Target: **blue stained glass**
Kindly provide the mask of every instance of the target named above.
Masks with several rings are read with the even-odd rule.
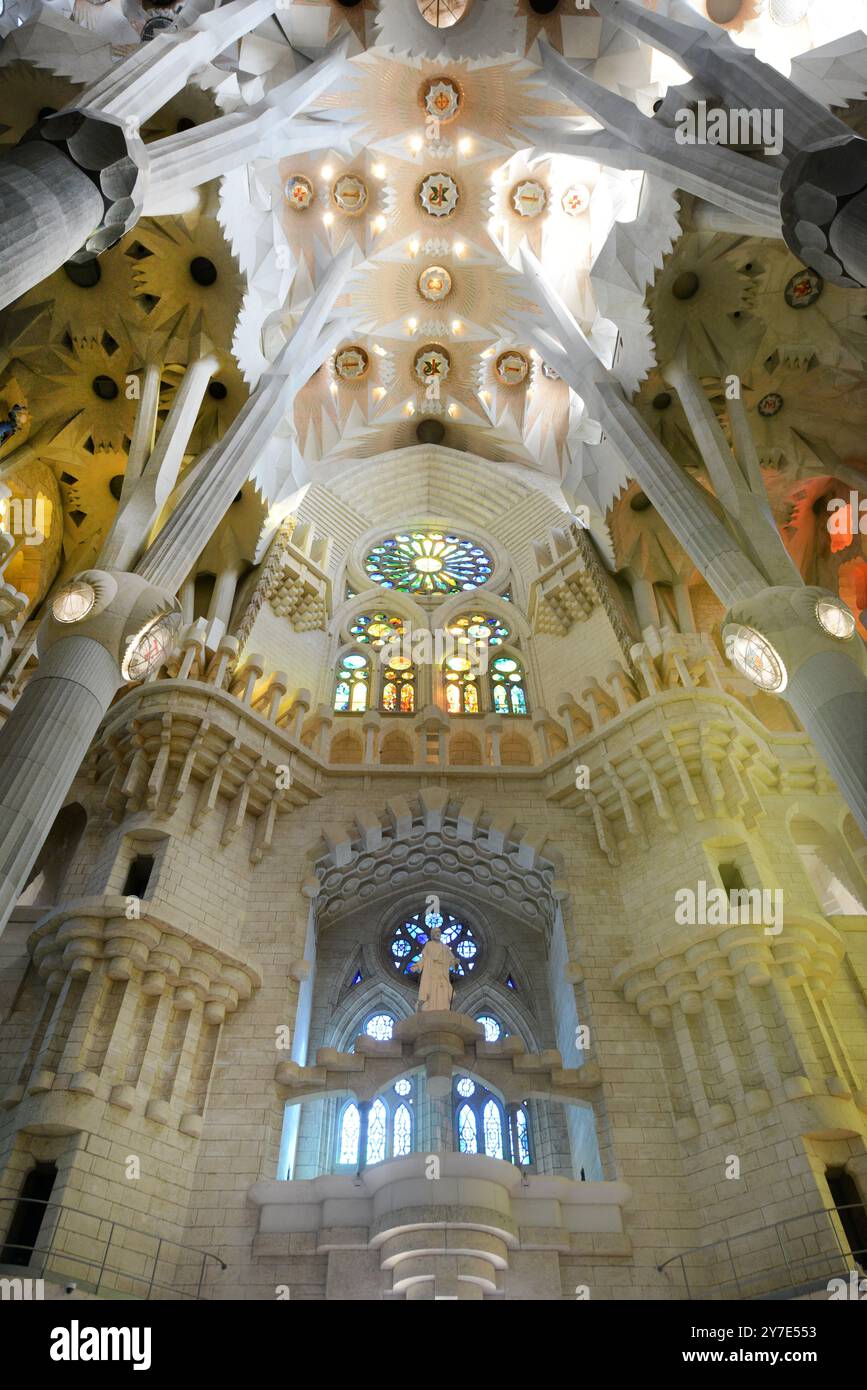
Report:
[[[395,1113],[393,1127],[393,1156],[403,1156],[411,1152],[411,1141],[412,1123],[410,1110],[405,1104],[401,1104]]]
[[[352,981],[351,980],[351,985],[354,986],[361,982],[363,978],[361,971],[357,971]]]
[[[368,1119],[367,1148],[367,1162],[370,1166],[384,1160],[386,1151],[387,1119],[387,1111],[384,1103],[381,1099],[377,1099],[370,1108]]]
[[[338,1164],[357,1164],[360,1129],[360,1116],[356,1104],[349,1104],[344,1111],[341,1124],[338,1157]]]
[[[485,1040],[489,1042],[495,1042],[501,1037],[501,1029],[500,1025],[496,1019],[490,1016],[478,1016],[475,1021],[483,1026],[485,1035]]]
[[[400,958],[404,957],[413,951],[410,945],[405,939],[398,939],[392,942],[391,951],[394,956]]]
[[[510,691],[512,708],[513,712],[517,714],[526,714],[527,710],[526,701],[523,689],[519,686],[512,686]]]
[[[459,1148],[461,1152],[474,1154],[478,1152],[475,1115],[470,1106],[465,1104],[461,1109],[458,1115],[458,1130]]]
[[[502,1124],[499,1106],[492,1098],[484,1107],[483,1116],[484,1147],[486,1156],[503,1159],[503,1145]]]

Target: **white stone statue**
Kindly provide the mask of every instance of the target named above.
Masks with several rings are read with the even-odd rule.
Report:
[[[449,976],[452,969],[457,967],[457,959],[449,947],[441,941],[441,928],[434,927],[428,940],[423,949],[420,962],[410,967],[414,973],[421,971],[419,994],[419,1011],[450,1011],[452,1002],[453,989]]]

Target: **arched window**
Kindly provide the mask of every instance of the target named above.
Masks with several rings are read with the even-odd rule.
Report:
[[[360,644],[369,644],[376,650],[381,650],[386,644],[404,636],[405,622],[402,617],[384,612],[360,614],[348,628],[353,639]]]
[[[509,656],[500,656],[493,660],[490,667],[492,701],[495,712],[504,715],[528,715],[528,710],[523,670],[521,664],[516,658]]]
[[[490,1042],[497,1042],[501,1037],[508,1036],[497,1019],[490,1015],[486,1015],[476,1016],[475,1021],[483,1026],[485,1035],[485,1041]]]
[[[405,656],[397,656],[383,669],[381,697],[380,701],[382,712],[389,714],[413,714],[415,710],[415,669],[410,659]]]
[[[378,1041],[388,1041],[393,1037],[395,1020],[392,1015],[385,1013],[378,1013],[371,1016],[366,1022],[363,1030],[366,1035]]]
[[[448,656],[443,664],[443,671],[445,686],[446,710],[451,715],[467,714],[477,715],[481,713],[481,705],[478,673],[470,659],[462,655]]]
[[[458,1149],[462,1153],[481,1153],[488,1157],[504,1159],[522,1167],[532,1163],[528,1103],[524,1102],[504,1108],[502,1102],[487,1088],[467,1076],[456,1078],[453,1088],[453,1098],[455,1121],[455,1137]]]
[[[414,1118],[416,1091],[414,1080],[405,1077],[399,1079],[371,1103],[367,1109],[354,1101],[347,1102],[339,1114],[336,1153],[337,1166],[359,1167],[359,1152],[364,1154],[363,1166],[371,1166],[391,1158],[404,1157],[412,1152],[415,1134]]]
[[[349,653],[342,658],[338,670],[333,707],[336,712],[362,713],[368,708],[370,689],[370,672],[367,658],[358,653]]]
[[[481,955],[480,944],[471,928],[451,913],[418,912],[404,919],[391,929],[386,938],[386,958],[394,969],[415,983],[420,977],[411,968],[419,963],[423,948],[435,927],[441,927],[441,941],[452,949],[459,961],[455,975],[462,977],[472,972],[478,963]]]

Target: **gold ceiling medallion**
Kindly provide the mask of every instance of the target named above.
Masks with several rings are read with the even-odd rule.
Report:
[[[538,216],[544,211],[547,201],[547,191],[542,184],[534,180],[527,180],[516,185],[511,194],[512,206],[519,215],[525,218],[534,218]]]
[[[452,278],[447,270],[439,266],[430,266],[423,271],[419,277],[418,284],[419,293],[428,301],[433,302],[444,300],[450,294],[452,287]]]
[[[361,213],[368,203],[368,191],[364,182],[355,175],[344,175],[335,182],[332,191],[333,200],[340,209],[348,215],[357,215]]]
[[[433,217],[441,218],[449,216],[455,209],[460,195],[457,182],[447,173],[436,172],[428,175],[421,184],[418,191],[419,201],[426,212]]]
[[[334,370],[342,380],[349,382],[357,382],[365,377],[369,369],[369,356],[363,348],[357,345],[352,345],[342,349],[334,356]]]
[[[463,99],[461,86],[452,78],[442,77],[429,80],[422,86],[420,97],[422,107],[428,116],[435,118],[442,124],[448,123],[456,117]]]
[[[520,385],[526,378],[529,372],[529,360],[523,353],[516,350],[507,350],[499,355],[496,360],[495,369],[496,377],[501,384],[508,386]]]
[[[562,195],[561,204],[565,212],[572,217],[577,217],[583,214],[589,206],[590,200],[590,191],[585,185],[571,185]]]
[[[314,188],[309,179],[303,176],[294,176],[289,178],[284,186],[284,195],[289,206],[295,211],[299,212],[307,210],[311,205],[314,199]]]
[[[422,348],[416,355],[414,362],[415,373],[420,382],[425,386],[434,381],[443,382],[448,375],[451,366],[449,354],[440,345],[430,344]]]

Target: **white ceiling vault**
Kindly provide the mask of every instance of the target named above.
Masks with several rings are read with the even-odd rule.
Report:
[[[583,445],[597,441],[578,394],[530,344],[541,321],[536,272],[578,325],[597,357],[643,406],[665,394],[656,370],[657,350],[669,329],[660,288],[679,256],[698,266],[707,289],[686,330],[704,372],[716,365],[706,346],[729,334],[731,353],[757,372],[755,392],[768,391],[774,352],[789,372],[850,370],[863,365],[864,338],[836,291],[811,329],[825,333],[802,362],[776,328],[785,276],[777,250],[751,278],[742,268],[750,238],[697,229],[691,215],[693,200],[656,176],[552,151],[559,135],[597,131],[599,124],[555,91],[543,67],[547,45],[582,73],[650,115],[667,90],[690,77],[677,64],[580,0],[561,0],[548,14],[535,13],[531,0],[449,0],[459,22],[436,28],[433,0],[280,0],[272,17],[219,58],[196,81],[208,103],[225,115],[253,106],[343,36],[344,56],[331,87],[305,110],[303,121],[316,139],[247,163],[221,179],[209,202],[242,285],[230,341],[240,380],[251,390],[287,340],[336,253],[351,247],[353,271],[337,307],[345,333],[336,351],[301,389],[272,449],[293,460],[291,469],[264,455],[253,480],[273,519],[299,499],[297,484],[331,487],[346,469],[426,440],[515,473],[566,509],[586,505],[604,551],[611,546],[606,514],[628,482],[620,466],[595,447],[590,468]],[[654,0],[652,10],[723,20],[734,39],[830,104],[864,91],[863,52],[838,52],[833,42],[861,26],[865,0]],[[204,0],[140,8],[134,0],[51,0],[44,23],[76,21],[82,35],[58,67],[56,44],[44,43],[45,65],[70,82],[83,82],[132,47],[154,15],[180,30],[210,5]],[[767,439],[762,452],[770,464],[818,455],[797,439]],[[26,57],[40,66],[38,25]],[[658,432],[676,441],[675,411]],[[282,478],[292,478],[293,497],[279,495]],[[685,438],[681,461],[693,450]]]

